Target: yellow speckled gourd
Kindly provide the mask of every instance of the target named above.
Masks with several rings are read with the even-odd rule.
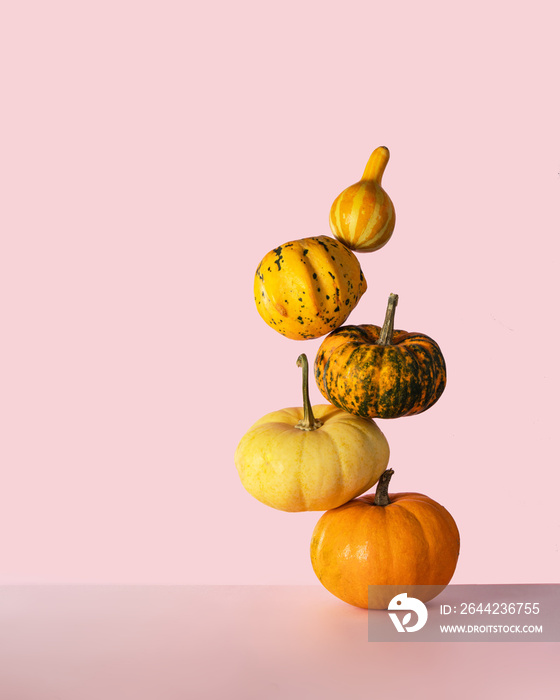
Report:
[[[286,337],[298,340],[317,338],[333,330],[343,323],[366,290],[367,284],[356,256],[342,244],[327,235],[290,241],[269,252],[263,259],[256,270],[254,285],[255,304],[260,315],[268,325]]]
[[[385,437],[377,425],[371,420],[352,415],[330,405],[311,406],[308,393],[308,367],[306,355],[299,355],[298,364],[303,370],[304,407],[284,409],[267,414],[255,423],[242,438],[235,452],[235,462],[242,484],[249,493],[264,504],[283,511],[320,511],[335,508],[363,493],[376,483],[388,464],[389,446]]]
[[[343,191],[335,200],[331,208],[329,222],[334,236],[350,249],[362,252],[376,251],[387,243],[393,232],[395,225],[395,212],[393,203],[381,185],[381,180],[389,158],[389,150],[385,147],[379,147],[371,154],[361,180]]]

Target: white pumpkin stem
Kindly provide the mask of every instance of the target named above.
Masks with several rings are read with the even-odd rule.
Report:
[[[374,181],[378,184],[381,184],[381,180],[390,156],[388,148],[381,146],[374,150],[369,159],[365,168],[362,178],[364,180]]]
[[[308,360],[306,354],[301,354],[297,360],[297,366],[302,368],[303,382],[302,380],[304,417],[294,426],[299,429],[309,431],[318,429],[322,426],[322,422],[314,417],[311,404],[309,397],[308,364]]]
[[[374,501],[374,505],[381,506],[388,506],[391,502],[389,498],[388,491],[389,483],[391,478],[394,473],[394,469],[387,469],[381,476],[378,483],[375,494]]]
[[[379,345],[391,345],[394,329],[394,321],[396,309],[398,302],[398,295],[391,293],[389,297],[384,323],[377,343]]]

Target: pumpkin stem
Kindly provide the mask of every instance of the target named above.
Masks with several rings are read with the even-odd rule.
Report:
[[[374,501],[374,505],[381,506],[388,506],[391,502],[388,495],[388,489],[389,483],[391,478],[394,473],[394,469],[387,469],[381,476],[378,483],[375,494]]]
[[[318,429],[322,426],[322,422],[314,417],[311,404],[309,397],[308,364],[308,360],[306,354],[301,354],[297,360],[297,366],[302,368],[303,382],[302,381],[303,393],[303,398],[304,416],[298,423],[294,426],[299,429],[309,431]]]
[[[394,321],[395,313],[398,301],[398,295],[391,293],[389,297],[388,302],[385,319],[377,344],[382,345],[391,345],[394,328]]]
[[[373,151],[366,165],[362,178],[362,180],[372,180],[381,185],[381,180],[390,156],[389,151],[386,147],[380,146]]]

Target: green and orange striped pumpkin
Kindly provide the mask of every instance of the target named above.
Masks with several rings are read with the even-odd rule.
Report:
[[[350,249],[362,252],[371,252],[377,250],[387,243],[393,232],[395,225],[395,210],[391,200],[381,185],[381,180],[389,158],[389,150],[385,147],[379,147],[371,154],[361,180],[344,190],[335,200],[331,207],[329,222],[334,236]]]
[[[393,329],[395,310],[399,296],[390,294],[385,321],[382,328],[376,325],[342,326],[328,335],[321,344],[315,360],[315,375],[318,387],[324,397],[335,406],[355,415],[373,418],[393,418],[418,414],[431,407],[440,397],[446,385],[446,368],[444,358],[438,344],[426,335]]]

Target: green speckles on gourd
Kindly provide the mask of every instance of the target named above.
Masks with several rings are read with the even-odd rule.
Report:
[[[281,271],[281,263],[284,259],[282,252],[283,246],[280,246],[277,248],[273,251],[277,257],[274,261],[274,262],[278,267],[278,271]],[[289,246],[285,246],[283,247],[287,247]],[[270,272],[270,267],[269,270]]]

